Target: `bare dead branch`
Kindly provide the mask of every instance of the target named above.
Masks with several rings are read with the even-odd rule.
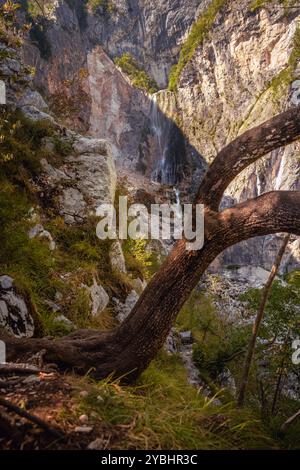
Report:
[[[0,405],[22,417],[32,422],[57,439],[65,439],[65,437],[62,433],[51,427],[43,420],[36,416],[29,413],[16,405],[12,404],[11,402],[7,400],[2,397],[0,397]]]

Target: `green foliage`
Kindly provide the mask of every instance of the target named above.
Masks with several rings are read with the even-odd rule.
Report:
[[[116,7],[113,1],[109,0],[87,0],[87,8],[93,12],[94,14],[98,12],[99,12],[100,9],[104,14],[110,14],[115,12],[116,11]]]
[[[20,179],[24,179],[24,172],[26,172],[31,176],[35,176],[39,171],[41,158],[45,156],[45,153],[41,151],[41,142],[44,137],[50,137],[53,133],[53,129],[51,125],[48,121],[32,121],[23,116],[20,112],[8,114],[7,113],[0,115],[0,174],[12,180]]]
[[[213,25],[217,15],[220,10],[227,2],[227,0],[211,0],[211,1],[207,8],[200,16],[194,24],[188,36],[181,49],[178,63],[172,67],[169,78],[169,91],[176,91],[178,81],[182,71],[190,60],[192,59],[195,51],[204,41],[207,37]]]
[[[112,272],[109,255],[111,240],[101,240],[97,238],[96,231],[97,219],[93,217],[89,218],[81,224],[76,226],[66,225],[63,219],[58,217],[48,222],[45,226],[50,232],[56,241],[58,247],[56,255],[58,266],[61,271],[69,271],[73,273],[73,281],[72,279],[74,294],[80,284],[92,285],[94,278],[101,280],[101,285],[106,289],[107,293],[124,299],[133,288],[131,281],[126,274]],[[72,312],[72,307],[68,305],[68,312]]]
[[[192,293],[190,297],[181,310],[177,318],[176,323],[177,328],[181,331],[191,330],[194,338],[196,341],[200,341],[206,337],[207,333],[217,331],[219,323],[215,309],[212,303],[212,299],[204,294],[203,292],[199,292],[195,290]]]
[[[287,376],[292,373],[297,374],[298,367],[292,364],[292,340],[300,336],[299,309],[300,305],[299,272],[294,272],[286,277],[286,282],[277,280],[273,283],[270,296],[265,308],[265,312],[256,347],[254,368],[250,387],[251,395],[248,401],[261,407],[267,421],[275,433],[276,423],[283,423],[288,416],[293,414],[294,407],[299,407],[299,403],[284,396],[279,387],[279,392],[276,409],[279,419],[273,420],[274,414],[272,410],[272,405],[279,375],[282,374],[282,384],[286,383]],[[262,289],[251,289],[241,296],[241,300],[246,301],[251,309],[256,314],[260,305]],[[262,390],[264,396],[262,404],[257,399],[257,386]],[[261,363],[265,364],[265,368],[262,372]],[[280,425],[277,430],[280,439]],[[260,379],[263,373],[263,380]]]
[[[258,9],[262,8],[264,6],[268,3],[270,3],[270,0],[253,0],[250,6],[250,11],[254,12]]]
[[[54,11],[56,7],[54,4],[53,0],[27,0],[28,9],[28,13],[29,13],[31,17],[35,19],[41,16],[46,18],[47,17]]]
[[[54,261],[48,246],[44,241],[37,239],[30,240],[28,236],[28,231],[31,225],[28,219],[28,213],[30,205],[27,195],[16,187],[10,184],[0,181],[0,221],[1,225],[0,242],[1,246],[0,255],[0,272],[10,275],[15,279],[16,285],[24,291],[30,299],[38,308],[40,314],[44,308],[41,298],[54,295],[55,289],[51,281],[51,273],[54,266]]]
[[[176,322],[176,325],[179,331],[191,330],[195,343],[193,350],[193,359],[198,368],[201,373],[209,376],[214,379],[223,371],[224,367],[229,365],[235,359],[241,356],[244,350],[248,340],[250,331],[249,327],[239,327],[231,324],[222,318],[216,311],[212,303],[212,299],[203,292],[193,291],[192,295],[181,310]]]
[[[73,149],[72,145],[70,141],[66,139],[63,139],[57,135],[53,137],[52,142],[53,140],[55,150],[58,155],[63,156],[67,156],[73,153]]]
[[[20,5],[12,0],[8,0],[1,3],[0,8],[0,40],[4,43],[11,47],[18,49],[22,44],[23,39],[22,34],[24,30],[22,26],[20,27],[16,19],[16,13],[20,6]],[[1,54],[0,58],[3,56]],[[0,53],[3,54],[3,51]]]
[[[300,29],[298,26],[294,35],[293,42],[293,46],[292,51],[289,58],[288,65],[276,76],[271,80],[267,87],[271,89],[273,95],[273,99],[277,100],[281,98],[282,94],[286,91],[293,80],[296,68],[300,59]]]
[[[156,83],[153,79],[149,77],[145,71],[141,70],[133,57],[129,53],[125,53],[120,57],[115,59],[116,65],[120,67],[124,73],[126,73],[135,87],[142,89],[146,91],[151,94],[155,93],[159,89]]]
[[[270,5],[278,6],[289,7],[294,6],[292,5],[297,4],[298,0],[253,0],[250,6],[250,12],[254,12],[259,9],[267,6]]]
[[[142,239],[134,240],[129,238],[125,240],[122,246],[127,268],[135,277],[139,277],[143,279],[150,279],[154,273],[158,270],[159,266],[158,260],[156,256],[151,250],[147,248],[148,240]]]
[[[51,57],[52,53],[51,45],[48,39],[46,34],[48,25],[50,20],[47,17],[55,7],[51,0],[42,0],[41,2],[34,0],[19,0],[19,2],[25,12],[26,23],[30,26],[29,33],[31,41],[37,46],[43,59],[47,60]]]
[[[227,326],[224,336],[219,335],[214,338],[207,336],[205,340],[195,345],[193,352],[193,359],[200,372],[207,372],[212,379],[216,379],[219,374],[223,372],[225,367],[229,365],[235,359],[241,356],[244,352],[250,336],[250,328],[240,328],[232,326]]]
[[[86,327],[89,323],[90,317],[90,313],[91,305],[89,291],[88,293],[87,289],[82,288],[77,291],[75,296],[70,305],[69,312],[70,312],[69,317],[74,323],[78,328],[82,328]]]
[[[299,449],[300,424],[300,420],[298,419],[291,425],[286,428],[284,434],[281,429],[283,424],[287,418],[293,416],[299,409],[299,403],[286,397],[282,397],[280,401],[279,405],[275,413],[270,417],[269,428],[270,435],[275,439],[277,439],[280,443],[281,448],[286,449]]]
[[[108,254],[110,242],[99,240],[96,235],[97,220],[92,218],[75,227],[67,226],[61,218],[41,221],[45,228],[50,231],[56,242],[57,248],[51,252],[49,248],[49,242],[38,237],[30,240],[28,234],[31,227],[40,221],[38,215],[34,221],[30,219],[29,212],[33,206],[38,213],[37,204],[38,200],[33,179],[39,176],[41,157],[57,158],[70,153],[71,149],[68,141],[56,135],[51,123],[44,121],[37,122],[29,120],[19,113],[11,113],[3,112],[1,116],[0,145],[0,221],[2,230],[0,236],[1,249],[0,254],[0,272],[11,275],[16,280],[16,285],[24,291],[38,312],[44,334],[64,335],[68,328],[54,321],[54,315],[46,301],[55,301],[55,294],[59,291],[63,297],[61,302],[62,313],[80,327],[93,326],[106,328],[114,324],[109,314],[105,315],[105,322],[96,322],[89,317],[90,301],[88,292],[80,287],[84,284],[90,286],[94,278],[106,280],[102,283],[109,293],[117,295],[121,292],[127,292],[128,286],[124,286],[125,281],[117,280],[111,270]],[[54,143],[54,153],[47,153],[43,147],[45,137]]]
[[[294,288],[300,291],[300,271],[296,270],[294,270],[286,275],[285,278],[289,285],[293,286]]]
[[[298,324],[298,320],[300,301],[300,291],[294,285],[282,283],[281,281],[274,281],[269,299],[265,309],[265,314],[262,325],[260,336],[264,337],[268,339],[274,336],[281,338],[285,337],[289,330],[293,330],[296,332]],[[242,301],[247,301],[251,309],[255,312],[257,312],[261,301],[262,289],[250,289],[240,297]],[[295,279],[297,277],[295,273],[291,279]]]

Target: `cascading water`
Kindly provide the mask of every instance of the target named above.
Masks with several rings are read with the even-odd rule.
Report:
[[[181,206],[180,195],[180,190],[176,187],[173,188],[175,194],[176,204],[176,206]]]
[[[185,164],[186,157],[185,154],[185,143],[184,138],[180,130],[174,122],[163,113],[158,104],[157,100],[159,93],[152,95],[151,109],[149,118],[151,133],[154,140],[154,169],[151,176],[152,180],[159,182],[162,184],[173,185],[179,181],[182,175],[182,168]]]
[[[279,169],[277,174],[275,182],[275,186],[274,189],[277,190],[281,189],[281,185],[282,187],[284,173],[285,161],[284,154],[281,158]]]

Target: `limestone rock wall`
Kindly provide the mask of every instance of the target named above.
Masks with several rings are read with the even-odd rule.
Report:
[[[300,67],[296,65],[289,79],[286,72],[291,54],[295,48],[294,39],[300,19],[300,9],[285,9],[271,5],[251,11],[252,2],[247,0],[236,2],[228,2],[226,7],[221,9],[207,39],[196,51],[192,60],[185,68],[181,75],[176,96],[178,109],[182,117],[182,129],[189,143],[209,164],[221,148],[246,130],[255,126],[299,102],[299,83]],[[257,163],[252,165],[236,178],[227,190],[225,204],[230,204],[254,197],[273,189],[299,189],[299,154],[300,146],[298,142],[283,149],[276,150]],[[265,237],[246,242],[241,246],[233,247],[224,254],[224,263],[229,264],[255,264],[270,268],[280,241],[278,237]],[[290,247],[289,261],[285,266],[294,267],[300,259],[299,243],[294,240]]]

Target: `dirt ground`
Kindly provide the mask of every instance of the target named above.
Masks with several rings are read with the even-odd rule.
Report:
[[[44,450],[67,449],[80,450],[87,449],[90,444],[96,441],[96,450],[118,447],[117,443],[122,439],[124,431],[121,427],[108,425],[96,419],[91,425],[84,425],[80,421],[76,407],[76,394],[80,393],[73,375],[62,375],[56,372],[31,374],[8,373],[4,378],[0,370],[0,397],[30,414],[41,419],[49,429],[44,429],[39,425],[9,409],[0,402],[0,449],[21,450]]]

